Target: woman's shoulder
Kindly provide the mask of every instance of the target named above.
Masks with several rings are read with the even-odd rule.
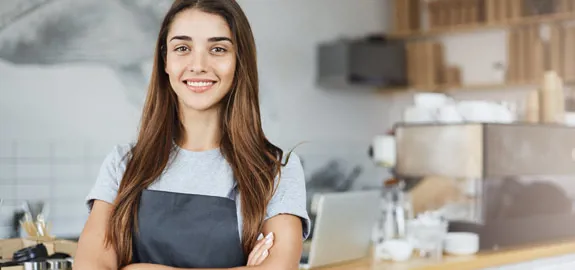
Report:
[[[275,195],[283,196],[287,193],[300,193],[305,192],[305,176],[303,166],[299,155],[294,152],[290,152],[292,153],[285,154],[281,163],[285,165],[281,167],[281,169],[279,177],[276,177],[276,182],[277,186]]]
[[[125,159],[129,154],[134,146],[134,143],[130,142],[126,142],[128,143],[121,143],[113,145],[111,149],[107,154],[108,156],[117,160]]]
[[[103,162],[102,167],[106,167],[111,170],[112,168],[116,171],[120,171],[125,169],[126,164],[132,149],[134,145],[133,143],[122,143],[113,145],[106,155]]]
[[[127,162],[126,157],[130,152],[133,144],[126,143],[124,144],[119,144],[113,145],[111,150],[108,151],[102,163],[94,185],[86,198],[87,206],[91,209],[93,200],[102,200],[111,203],[114,201],[123,175],[125,171]]]
[[[307,212],[307,196],[304,171],[302,162],[300,158],[294,151],[285,155],[284,159],[282,161],[286,164],[282,168],[277,187],[274,194],[267,207],[266,220],[280,214],[290,214],[301,218],[302,222],[303,235],[303,239],[305,239],[310,235],[311,222]]]
[[[304,176],[303,165],[301,160],[298,154],[294,152],[290,152],[284,155],[282,162],[286,165],[281,167],[281,178],[292,178],[304,180]]]

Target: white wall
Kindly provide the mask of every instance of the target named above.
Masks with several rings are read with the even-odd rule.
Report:
[[[87,215],[83,200],[94,180],[103,157],[114,144],[130,140],[135,133],[139,117],[137,108],[128,102],[121,86],[110,71],[98,66],[90,66],[48,67],[44,68],[15,66],[4,62],[0,65],[0,195],[6,202],[0,210],[0,239],[7,230],[6,226],[12,212],[25,199],[39,199],[49,201],[56,234],[76,234],[80,230]]]
[[[83,199],[94,180],[100,163],[113,144],[125,142],[134,138],[139,119],[140,107],[133,104],[114,71],[104,66],[82,63],[47,67],[14,65],[0,59],[0,197],[8,200],[0,212],[0,239],[6,230],[9,214],[25,199],[47,199],[51,204],[55,233],[61,235],[74,235],[79,233],[87,214]],[[265,130],[273,141],[287,149],[302,141],[310,141],[297,150],[304,160],[308,173],[333,158],[341,158],[351,166],[359,164],[366,169],[358,185],[368,185],[381,180],[381,172],[372,166],[367,156],[367,148],[372,136],[390,127],[386,115],[389,104],[385,96],[358,90],[345,92],[315,87],[315,47],[318,43],[344,36],[358,37],[368,33],[384,31],[388,26],[385,18],[389,10],[386,1],[374,0],[312,0],[245,0],[240,1],[251,21],[258,47]]]
[[[274,106],[274,114],[279,123],[270,125],[270,138],[288,146],[300,140],[322,141],[326,140],[363,140],[371,138],[374,132],[383,131],[381,121],[385,111],[385,97],[370,92],[351,89],[347,92],[333,89],[322,89],[315,86],[316,72],[316,46],[321,42],[329,41],[342,37],[358,37],[368,33],[380,32],[388,27],[384,16],[389,9],[384,1],[373,0],[355,1],[331,1],[327,0],[311,1],[302,0],[286,1],[275,0],[267,1],[246,0],[240,1],[252,23],[258,48],[260,69],[262,76],[262,94],[265,107]]]
[[[507,42],[506,31],[502,30],[489,30],[489,31],[466,33],[446,36],[440,38],[444,45],[445,53],[445,61],[447,65],[454,65],[462,67],[462,82],[469,85],[491,84],[504,83],[505,79],[505,72],[503,68],[497,68],[496,64],[500,63],[504,66],[507,62],[506,43]]]

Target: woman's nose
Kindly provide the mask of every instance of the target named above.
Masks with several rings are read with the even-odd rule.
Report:
[[[207,66],[207,57],[205,53],[199,52],[193,52],[190,58],[187,68],[190,71],[196,73],[202,73],[206,72]]]

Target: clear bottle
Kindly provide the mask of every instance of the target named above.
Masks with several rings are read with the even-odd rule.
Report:
[[[380,205],[380,215],[377,223],[374,229],[374,241],[376,257],[383,259],[388,259],[389,257],[383,247],[384,243],[388,240],[395,239],[405,239],[407,236],[407,222],[413,218],[413,211],[411,201],[408,194],[404,192],[405,183],[396,179],[391,179],[384,182],[382,193],[382,197]]]

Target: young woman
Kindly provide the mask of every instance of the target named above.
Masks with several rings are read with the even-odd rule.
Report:
[[[304,173],[297,155],[285,153],[266,139],[261,126],[258,93],[258,79],[254,39],[247,19],[235,0],[176,0],[163,21],[156,46],[154,65],[138,138],[134,144],[118,145],[104,160],[99,176],[87,199],[91,212],[80,238],[74,268],[82,270],[99,269],[211,269],[215,268],[298,269],[303,240],[309,235],[309,220],[306,208]]]

